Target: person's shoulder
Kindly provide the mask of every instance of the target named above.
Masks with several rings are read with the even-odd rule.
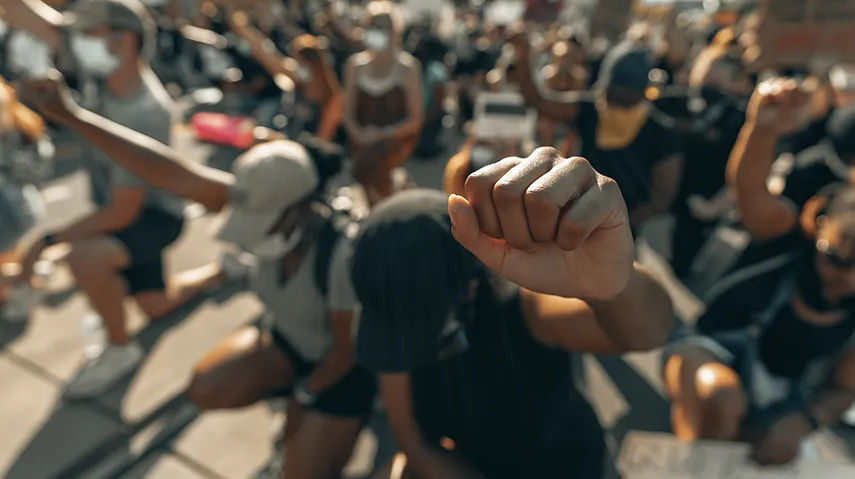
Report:
[[[370,54],[366,51],[356,53],[349,56],[346,62],[346,66],[354,68],[359,68],[364,66],[368,64],[371,58]]]
[[[398,56],[398,62],[409,71],[414,71],[421,70],[422,68],[421,62],[408,52],[402,51]]]

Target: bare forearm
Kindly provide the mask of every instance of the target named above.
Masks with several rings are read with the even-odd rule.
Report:
[[[738,139],[732,151],[727,167],[727,179],[730,186],[736,191],[737,195],[751,195],[767,189],[766,183],[775,159],[775,152],[778,141],[778,137],[773,131],[760,128],[750,124],[746,124],[739,133]]]
[[[85,110],[79,110],[64,123],[106,154],[115,162],[149,184],[157,188],[169,189],[170,178],[177,174],[177,171],[183,169],[180,165],[182,161],[175,150],[154,139]]]
[[[675,319],[670,298],[661,284],[650,271],[635,262],[630,280],[625,290],[610,300],[585,300],[594,312],[597,322],[614,343],[626,351],[638,351],[652,349],[663,345],[667,340],[673,328]]]
[[[61,42],[60,27],[62,20],[62,14],[41,1],[42,0],[9,0],[9,6],[6,10],[12,10],[15,17],[11,23],[32,33],[47,43],[54,49],[58,48]],[[8,11],[7,14],[13,14]]]

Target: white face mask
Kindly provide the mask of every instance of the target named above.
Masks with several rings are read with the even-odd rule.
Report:
[[[103,78],[111,75],[120,67],[120,60],[109,51],[106,39],[82,35],[76,35],[71,38],[71,49],[77,60],[85,71],[89,73]]]
[[[295,249],[302,239],[303,229],[297,229],[289,235],[287,238],[280,234],[273,234],[260,243],[249,249],[248,252],[262,259],[273,260],[280,258]]]
[[[388,49],[390,41],[389,36],[385,31],[378,29],[373,28],[365,30],[364,44],[369,50],[376,51],[382,51]]]

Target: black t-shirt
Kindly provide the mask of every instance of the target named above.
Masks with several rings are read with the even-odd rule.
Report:
[[[687,207],[686,200],[690,195],[698,195],[708,199],[714,197],[726,186],[726,166],[745,119],[745,111],[729,102],[709,107],[704,112],[690,116],[686,129],[682,129],[680,142],[682,155],[684,159],[683,174],[680,190],[674,208],[679,210]]]
[[[791,169],[784,176],[784,188],[781,194],[792,201],[800,211],[805,204],[821,190],[828,185],[847,180],[838,176],[829,164],[829,158],[825,155],[832,153],[820,146],[806,150],[796,155]]]
[[[598,147],[596,142],[598,123],[598,111],[593,103],[582,103],[576,123],[582,144],[581,156],[589,160],[594,168],[602,174],[610,177],[616,181],[620,187],[629,211],[649,201],[652,170],[655,164],[672,156],[679,152],[679,144],[676,134],[658,117],[662,115],[654,110],[650,117],[629,146],[619,150],[604,150]]]
[[[397,328],[368,317],[360,318],[357,352],[359,361],[372,366],[376,373],[399,372],[413,364],[426,364],[410,371],[413,390],[414,409],[419,426],[431,441],[447,437],[455,441],[456,449],[489,477],[566,477],[600,479],[592,471],[599,471],[602,461],[602,430],[591,407],[575,388],[570,353],[543,345],[532,336],[523,316],[518,292],[514,286],[506,297],[499,299],[496,285],[487,284],[482,287],[474,304],[458,315],[464,319],[447,323],[440,338],[419,338],[437,343],[437,348],[414,348],[392,354],[383,345],[369,344],[363,339],[384,336],[391,343],[412,343],[412,338],[396,338],[374,333],[361,334],[364,328],[384,328],[389,334],[416,335],[419,328]],[[436,356],[431,358],[410,358],[416,349],[436,351]]]

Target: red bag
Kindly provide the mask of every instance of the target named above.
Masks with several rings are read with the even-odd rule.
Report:
[[[217,144],[230,146],[240,149],[248,149],[254,142],[254,132],[255,124],[251,119],[244,117],[232,117],[220,113],[200,112],[193,115],[191,123],[195,131],[196,140]]]

